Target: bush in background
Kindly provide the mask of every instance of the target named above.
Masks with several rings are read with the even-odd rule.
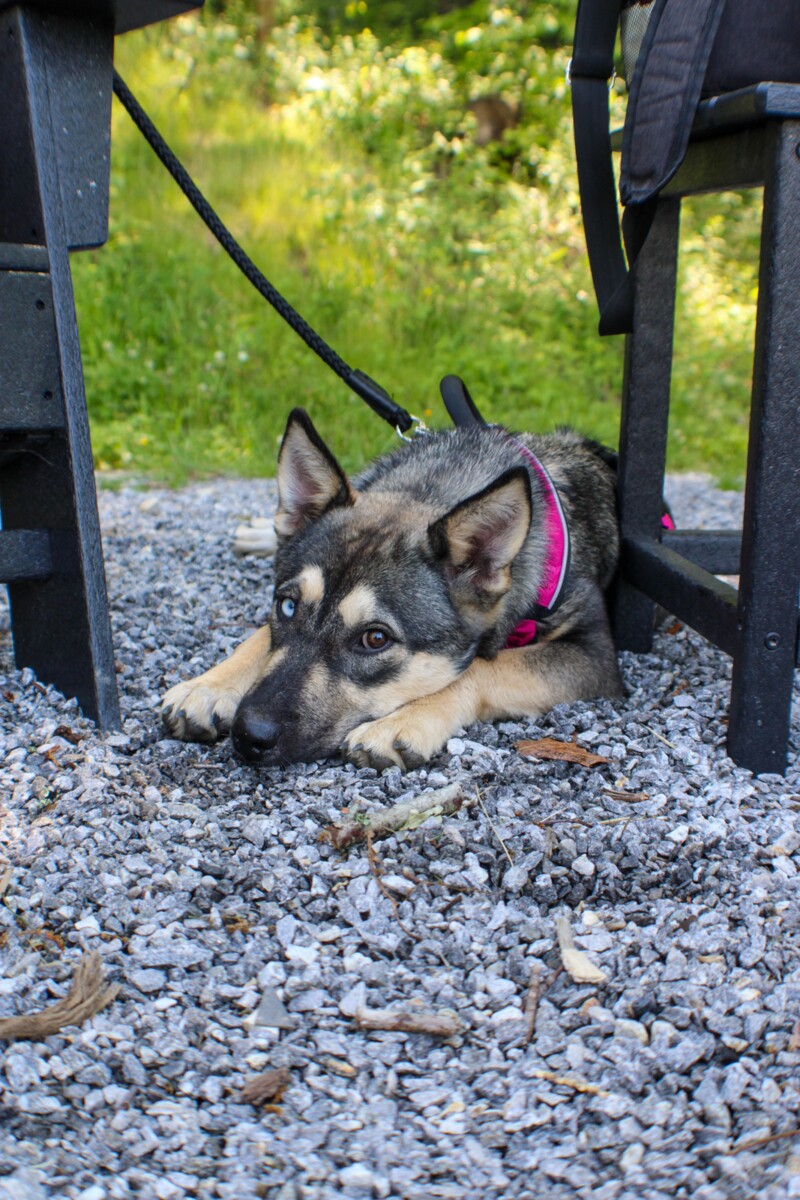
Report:
[[[343,357],[383,383],[404,406],[437,423],[446,420],[436,397],[439,377],[461,372],[488,418],[519,427],[542,428],[567,421],[613,444],[617,435],[622,344],[599,338],[579,215],[565,70],[573,18],[573,4],[352,3],[345,5],[232,0],[118,40],[117,61],[124,76],[253,258]],[[176,482],[197,474],[272,474],[277,440],[291,406],[303,403],[351,469],[394,442],[392,433],[325,368],[250,288],[206,232],[122,110],[114,109],[110,245],[73,259],[95,451],[99,465]],[[708,469],[732,481],[743,471],[756,272],[757,208],[751,196],[695,201],[685,221],[671,466]],[[474,102],[488,97],[504,106],[511,118],[499,138],[482,144]]]

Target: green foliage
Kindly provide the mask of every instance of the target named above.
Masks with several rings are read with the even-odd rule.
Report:
[[[342,356],[386,385],[404,406],[438,423],[446,420],[437,398],[438,379],[448,371],[462,373],[488,418],[531,429],[569,422],[609,442],[616,442],[622,346],[596,335],[596,309],[586,263],[572,159],[569,99],[564,79],[573,4],[433,4],[290,5],[265,37],[264,6],[231,0],[223,6],[119,39],[116,56],[122,73],[253,258]],[[393,434],[325,368],[252,290],[213,241],[120,108],[114,107],[111,232],[108,246],[73,259],[95,453],[100,465],[170,480],[215,473],[270,474],[287,411],[301,402],[351,469],[393,443]],[[756,202],[749,196],[695,201],[686,216],[670,465],[709,469],[733,481],[743,470],[757,234]],[[519,115],[501,139],[480,147],[469,99],[499,93]]]

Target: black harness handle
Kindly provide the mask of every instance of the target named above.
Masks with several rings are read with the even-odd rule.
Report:
[[[440,391],[447,411],[455,426],[466,426],[474,424],[485,426],[487,423],[480,413],[465,384],[461,378],[455,375],[447,375],[441,380]]]

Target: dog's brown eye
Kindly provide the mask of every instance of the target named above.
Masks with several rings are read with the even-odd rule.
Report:
[[[365,631],[361,639],[361,644],[364,649],[375,652],[386,648],[390,643],[391,639],[389,634],[383,629],[375,627]]]

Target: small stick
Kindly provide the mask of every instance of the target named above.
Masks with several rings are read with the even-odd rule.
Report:
[[[542,1069],[530,1071],[532,1075],[558,1085],[570,1088],[578,1092],[590,1094],[602,1097],[608,1097],[608,1091],[586,1081],[567,1076],[561,1076],[554,1072]]]
[[[96,950],[82,957],[76,969],[68,995],[36,1013],[0,1020],[0,1039],[37,1039],[46,1037],[69,1025],[78,1025],[111,1003],[120,990],[118,984],[106,988],[100,955]]]
[[[514,860],[483,802],[482,796],[480,791],[476,789],[476,798],[488,822],[498,841],[510,864],[513,866]]]
[[[326,827],[320,835],[320,840],[326,840],[336,849],[345,849],[357,842],[367,841],[368,836],[376,839],[389,836],[404,829],[414,830],[430,818],[453,815],[472,802],[464,794],[459,784],[451,784],[444,788],[426,792],[409,800],[373,812],[359,812],[349,820]]]
[[[541,971],[538,964],[533,964],[531,972],[531,976],[524,1006],[524,1012],[526,1023],[526,1029],[522,1042],[523,1046],[528,1046],[533,1037],[540,998],[542,993],[541,978]]]
[[[745,1151],[758,1148],[772,1143],[776,1141],[800,1135],[800,1128],[793,1129],[766,1136],[732,1147],[730,1153],[735,1154]]]
[[[538,964],[533,964],[531,974],[531,978],[524,1006],[524,1012],[526,1023],[526,1030],[522,1040],[522,1045],[527,1047],[532,1039],[534,1033],[539,1004],[542,997],[549,989],[563,969],[561,966],[557,967],[546,981],[542,982],[540,969]]]
[[[396,922],[406,935],[417,941],[422,940],[421,935],[416,934],[404,924],[399,914],[399,907],[396,899],[391,893],[382,878],[382,872],[379,859],[374,847],[372,832],[368,832],[366,836],[368,860],[371,870],[381,894],[388,900],[392,907]]]
[[[676,749],[675,745],[653,728],[648,728],[648,732],[653,736],[674,751]]]
[[[455,1015],[411,1012],[403,1010],[385,1009],[367,1009],[362,1007],[357,1010],[353,1018],[356,1028],[368,1031],[386,1031],[412,1033],[422,1033],[444,1038],[453,1037],[462,1031],[462,1023]]]
[[[614,799],[630,803],[644,802],[650,799],[649,794],[642,792],[629,792],[608,786],[606,786],[601,789],[603,793]]]

